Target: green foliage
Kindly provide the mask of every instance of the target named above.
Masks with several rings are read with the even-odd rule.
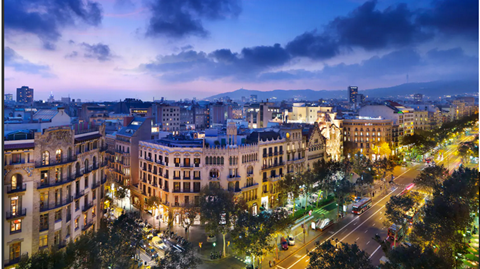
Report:
[[[385,206],[386,210],[385,211],[386,219],[385,226],[389,227],[389,226],[393,224],[400,225],[404,225],[405,221],[405,213],[415,205],[415,200],[411,194],[396,196],[392,196]]]
[[[414,179],[413,183],[415,183],[417,187],[424,191],[428,193],[432,193],[441,183],[447,174],[448,172],[443,165],[438,166],[433,166],[427,167],[419,173],[415,179]]]
[[[47,268],[45,269],[67,268],[82,269],[111,268],[115,269],[119,268],[132,268],[133,264],[132,258],[140,245],[134,244],[131,248],[130,244],[136,240],[137,242],[143,237],[132,229],[134,223],[133,218],[124,215],[108,228],[104,226],[97,232],[80,236],[75,243],[70,241],[63,251],[57,250],[53,248],[49,251],[41,251],[27,258],[22,259],[17,268],[25,269],[30,268]]]
[[[283,232],[288,229],[293,222],[292,217],[288,216],[285,211],[263,212],[255,216],[246,211],[239,213],[235,227],[231,234],[234,241],[233,248],[236,252],[253,257],[252,262],[255,262],[255,259],[261,257],[271,251],[275,248],[275,234]]]
[[[355,244],[349,244],[340,242],[335,245],[329,240],[328,240],[309,253],[310,260],[307,268],[312,269],[371,269],[375,268],[370,262],[369,255]]]
[[[198,265],[202,264],[202,260],[198,256],[197,252],[191,243],[187,243],[183,248],[186,250],[183,252],[178,252],[169,248],[165,252],[165,256],[158,261],[157,266],[153,267],[155,269],[195,269]]]
[[[148,207],[152,207],[160,205],[160,198],[156,196],[151,196],[147,199],[146,204]]]
[[[460,252],[464,251],[463,233],[473,220],[473,213],[477,212],[478,208],[478,180],[479,182],[478,170],[474,169],[460,169],[447,179],[440,185],[436,187],[433,194],[433,198],[426,206],[424,219],[414,225],[412,241],[422,247],[435,247],[439,249],[438,254],[443,260],[445,264],[452,266],[455,262],[454,254]]]
[[[388,255],[389,262],[380,266],[381,269],[399,269],[432,268],[452,268],[447,265],[443,259],[434,253],[434,249],[429,247],[423,249],[417,245],[413,245],[409,247],[400,246],[390,251]]]

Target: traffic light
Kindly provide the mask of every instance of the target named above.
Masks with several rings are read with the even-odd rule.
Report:
[[[214,248],[216,246],[216,242],[214,242],[213,245]]]
[[[202,248],[202,246],[203,242],[199,242],[199,247]]]
[[[227,246],[231,245],[230,244],[230,241],[227,241]]]

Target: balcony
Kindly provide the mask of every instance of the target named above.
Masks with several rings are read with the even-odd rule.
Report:
[[[275,182],[281,179],[282,177],[282,175],[273,175],[275,176],[271,176],[269,179],[271,182]]]
[[[17,193],[26,191],[26,183],[22,183],[24,184],[20,184],[16,186],[16,187],[12,189],[12,185],[7,185],[6,188],[7,194],[13,193]]]
[[[74,196],[74,199],[78,199],[82,197],[83,195],[84,197],[84,190],[81,191],[77,192],[76,192]]]
[[[88,203],[82,207],[82,212],[86,212],[87,211],[91,208],[93,207],[93,203],[92,201]]]
[[[50,205],[48,203],[42,204],[44,205],[40,207],[40,212],[43,212],[59,208],[68,204],[72,203],[74,199],[74,197],[72,196],[70,196],[65,199],[61,200],[57,203]]]
[[[24,209],[15,211],[13,212],[6,212],[6,218],[7,220],[17,218],[26,216],[27,209],[25,207]]]
[[[108,146],[102,146],[104,147],[100,147],[99,150],[101,152],[103,152],[107,150],[108,148]]]
[[[221,179],[217,176],[218,177],[214,177],[210,176],[209,179],[213,181],[218,181]]]
[[[245,184],[243,188],[242,187],[242,191],[246,191],[254,189],[258,187],[259,185],[258,183],[255,183],[251,184]]]
[[[39,161],[35,162],[35,168],[49,167],[52,166],[67,164],[68,163],[77,161],[77,156],[75,155],[73,156],[67,157],[59,159],[60,160],[54,159],[50,160],[47,162]]]
[[[67,222],[71,221],[71,214],[67,214],[66,218],[66,222]]]
[[[241,179],[242,178],[238,175],[228,175],[227,180],[230,181],[237,181]]]
[[[263,164],[262,169],[269,169],[278,167],[283,166],[286,164],[282,161],[283,162],[274,163],[270,165],[264,165]]]
[[[82,226],[82,231],[85,231],[91,227],[92,227],[93,223],[93,221],[88,221],[90,222],[85,223],[83,227]]]
[[[229,188],[228,191],[236,193],[243,191],[240,189]]]
[[[45,182],[38,182],[37,185],[37,189],[41,189],[59,186],[70,183],[76,179],[78,177],[76,176],[66,176],[68,177],[58,180],[53,181],[51,182],[47,182],[49,181],[45,179]]]
[[[99,181],[95,182],[94,181],[91,187],[92,191],[93,190],[97,188],[101,185]]]
[[[263,153],[263,157],[266,158],[268,156],[267,153]]]
[[[106,182],[107,178],[105,175],[101,180],[101,184],[107,183]]]

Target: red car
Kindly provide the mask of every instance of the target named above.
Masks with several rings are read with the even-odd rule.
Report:
[[[281,244],[282,250],[288,250],[288,244],[287,240],[283,237],[281,239]]]

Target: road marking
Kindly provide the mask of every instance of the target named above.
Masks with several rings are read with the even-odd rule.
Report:
[[[368,232],[368,228],[367,230],[363,233],[367,233]]]
[[[383,217],[381,217],[380,219],[381,221]]]
[[[357,220],[360,216],[357,216],[357,217],[341,228],[341,229],[334,233],[328,238],[322,242],[322,244],[326,241],[331,239],[334,235],[338,233],[344,229],[353,222]],[[393,190],[381,199],[376,203],[372,205],[372,207],[379,203],[380,202],[384,199],[392,194],[398,188],[394,188]],[[304,255],[302,258],[297,260],[297,261],[287,268],[287,269],[291,269],[293,267],[305,257],[308,255]],[[397,177],[397,178],[404,174],[405,173],[411,170],[412,169],[409,169]],[[374,214],[367,219],[367,220],[375,215],[377,213],[374,213]],[[316,249],[318,247],[316,247],[312,249],[312,251]],[[382,206],[379,210],[380,210],[384,207]],[[360,227],[359,225],[357,228]]]
[[[376,225],[376,224],[375,222],[372,226],[372,227]]]
[[[370,242],[369,240],[366,244],[368,245]]]
[[[354,241],[358,241],[359,237],[358,238]]]
[[[277,264],[277,268],[284,269],[285,269],[285,268],[278,265]]]
[[[381,208],[378,210],[368,218],[364,221],[357,227],[348,234],[343,238],[340,241],[339,239],[340,243],[342,241],[352,233],[356,230],[367,221],[375,215],[381,210]],[[382,208],[384,207],[383,205]]]
[[[370,255],[369,259],[371,259],[371,258],[378,250],[381,246],[378,246],[376,250]]]

